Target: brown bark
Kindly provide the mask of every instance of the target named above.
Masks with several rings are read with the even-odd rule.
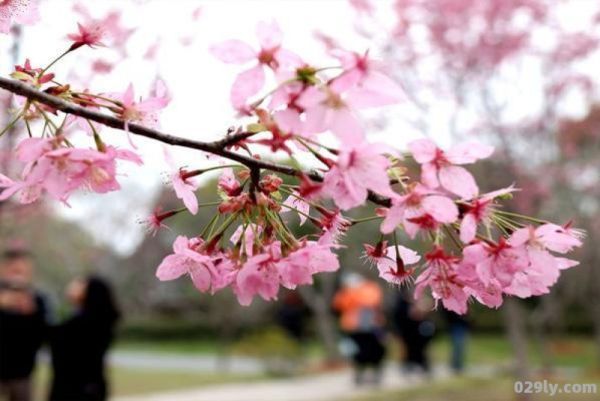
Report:
[[[507,334],[513,350],[514,366],[514,376],[515,380],[522,381],[528,380],[530,373],[530,369],[528,357],[528,347],[526,330],[526,326],[524,321],[522,308],[518,300],[513,298],[509,298],[505,301],[503,309]],[[516,395],[517,399],[521,401],[530,400],[529,394],[522,393]]]
[[[341,359],[337,342],[338,338],[337,333],[337,327],[334,316],[331,311],[331,293],[327,287],[319,291],[313,286],[303,286],[299,288],[299,292],[306,304],[314,314],[317,332],[324,348],[327,360],[331,362],[335,362]]]

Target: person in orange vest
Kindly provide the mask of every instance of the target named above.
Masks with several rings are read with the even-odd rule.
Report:
[[[350,338],[354,345],[352,354],[355,370],[355,384],[360,385],[368,382],[366,374],[371,367],[373,372],[371,381],[378,384],[381,379],[382,363],[385,353],[385,347],[383,341],[383,329],[385,321],[382,311],[383,294],[378,284],[365,278],[357,273],[350,273],[342,278],[342,287],[336,294],[333,301],[333,307],[340,315],[340,326],[343,332]]]

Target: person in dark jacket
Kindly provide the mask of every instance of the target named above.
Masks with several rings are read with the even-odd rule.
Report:
[[[428,298],[423,297],[418,300],[414,300],[412,294],[405,290],[398,295],[394,311],[394,324],[403,344],[404,351],[402,363],[403,370],[407,373],[419,373],[430,374],[430,366],[427,351],[428,346],[435,332],[435,326],[431,317],[432,304]]]
[[[114,301],[111,289],[105,281],[97,277],[90,277],[86,279],[76,279],[67,287],[67,296],[77,309],[74,315],[61,324],[52,328],[50,332],[50,343],[52,356],[53,377],[49,400],[54,401],[99,401],[106,400],[108,396],[108,388],[105,372],[105,357],[114,337],[114,330],[119,317],[119,312]]]
[[[33,262],[30,253],[23,249],[12,249],[4,252],[0,257],[0,399],[12,401],[28,401],[32,399],[31,382],[31,376],[35,366],[37,353],[45,338],[47,331],[47,308],[43,298],[32,286],[33,270]]]

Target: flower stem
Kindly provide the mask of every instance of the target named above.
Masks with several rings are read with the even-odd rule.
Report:
[[[530,221],[541,224],[546,224],[549,222],[548,221],[528,216],[510,212],[498,210],[496,210],[495,213],[503,215]]]
[[[70,48],[61,54],[56,58],[41,71],[39,75],[40,77],[44,75],[44,73],[48,70],[55,64],[65,56],[73,50]]]
[[[352,225],[360,224],[361,223],[375,220],[384,218],[381,216],[377,216],[377,215],[375,216],[371,216],[364,218],[357,219],[353,219],[351,222]]]
[[[312,220],[312,217],[309,215],[299,210],[288,205],[283,204],[285,203],[280,203],[280,205],[289,209],[296,212],[297,213],[305,217],[310,220]]]
[[[10,131],[23,115],[25,111],[21,111],[0,133],[0,137],[2,137],[6,132]]]

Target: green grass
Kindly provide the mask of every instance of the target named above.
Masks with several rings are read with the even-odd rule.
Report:
[[[549,340],[550,358],[556,366],[567,367],[576,367],[585,370],[593,370],[599,368],[597,360],[598,352],[592,338],[580,336],[570,336]],[[512,350],[509,342],[505,337],[498,335],[477,335],[470,338],[468,343],[467,364],[479,364],[494,365],[508,364],[512,359]],[[450,344],[448,336],[441,336],[433,342],[431,349],[431,356],[434,361],[446,361],[450,351]],[[536,341],[531,341],[528,348],[529,358],[533,365],[539,365],[541,360],[541,351]]]
[[[410,389],[399,391],[383,391],[365,396],[355,397],[337,401],[466,401],[507,401],[519,399],[513,388],[513,381],[507,378],[491,379],[456,378],[442,382],[424,385]],[[596,401],[600,398],[600,394],[563,394],[552,396],[548,394],[533,394],[529,401]],[[598,391],[600,391],[600,377],[592,378],[588,377],[567,381],[571,383],[596,383]],[[553,383],[567,383],[566,381],[552,380]]]
[[[111,372],[113,391],[115,395],[141,394],[172,390],[179,390],[187,388],[194,388],[209,385],[236,382],[244,382],[256,380],[260,377],[247,374],[202,373],[169,372],[136,370],[123,368],[113,368]]]
[[[260,375],[219,373],[194,373],[175,371],[165,371],[112,367],[109,371],[112,395],[117,396],[142,394],[201,387],[207,385],[237,382],[247,382],[264,378]],[[44,400],[49,385],[50,375],[49,366],[40,363],[35,376],[36,400]]]
[[[208,354],[212,355],[221,353],[226,350],[227,346],[211,340],[200,339],[198,340],[162,340],[158,341],[146,340],[127,340],[119,341],[116,345],[116,350],[125,350],[163,353],[178,354]]]
[[[230,355],[260,357],[258,350],[251,355],[246,350],[246,341],[239,341],[232,343],[226,344],[204,339],[196,340],[162,340],[158,341],[142,340],[123,340],[118,342],[115,347],[118,350],[137,351],[175,354],[198,355],[209,355],[222,354],[226,353]],[[301,346],[303,355],[307,356],[312,359],[318,359],[324,356],[321,346],[315,341],[310,341]],[[270,356],[266,351],[263,356]]]

